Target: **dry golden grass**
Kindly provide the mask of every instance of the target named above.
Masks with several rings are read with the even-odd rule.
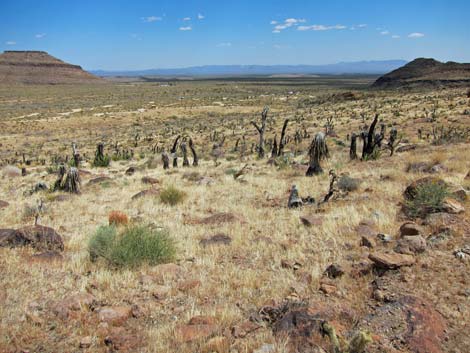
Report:
[[[15,178],[1,176],[0,197],[11,204],[0,212],[0,223],[3,228],[16,228],[25,225],[22,215],[26,205],[34,205],[38,199],[44,199],[46,207],[39,222],[57,230],[65,239],[64,259],[55,264],[30,262],[31,248],[0,249],[0,351],[80,352],[79,343],[84,336],[94,337],[88,352],[106,351],[95,314],[85,310],[65,322],[51,314],[52,304],[74,293],[88,292],[107,305],[136,304],[144,311],[143,317],[129,319],[126,327],[137,332],[143,341],[138,352],[199,352],[198,344],[182,344],[175,336],[176,327],[197,315],[215,316],[223,336],[235,325],[247,320],[250,312],[273,300],[279,301],[295,292],[300,298],[323,301],[324,295],[318,291],[321,274],[330,263],[345,263],[347,257],[359,259],[365,256],[354,228],[363,220],[374,220],[382,233],[396,234],[400,224],[397,217],[403,190],[417,175],[405,172],[406,163],[419,161],[443,163],[449,170],[439,176],[451,183],[460,185],[470,166],[468,156],[469,143],[433,146],[427,141],[418,141],[416,126],[431,127],[428,123],[416,123],[422,116],[423,103],[432,106],[431,95],[459,108],[442,108],[446,117],[459,116],[465,102],[463,90],[392,94],[377,93],[366,100],[314,105],[312,109],[299,109],[296,102],[282,103],[280,93],[266,100],[258,97],[258,104],[234,105],[226,108],[193,101],[190,106],[175,100],[178,107],[161,106],[141,114],[124,111],[114,111],[101,118],[88,113],[56,117],[2,120],[2,159],[13,158],[15,149],[32,157],[44,158],[47,154],[70,154],[70,141],[77,141],[81,152],[91,158],[98,140],[119,141],[126,146],[132,145],[134,123],[139,123],[139,131],[150,131],[169,147],[176,132],[190,132],[196,121],[211,128],[191,133],[202,156],[209,155],[212,142],[208,140],[212,128],[227,134],[226,157],[217,168],[209,158],[203,159],[198,167],[163,170],[160,163],[156,169],[145,169],[150,144],[140,143],[131,161],[113,161],[108,169],[92,168],[85,162],[83,167],[93,173],[82,178],[82,193],[59,202],[42,192],[31,195],[27,193],[38,180],[52,185],[56,176],[47,173],[42,165],[28,166],[29,175]],[[323,219],[322,226],[304,227],[298,216],[317,213],[315,206],[307,206],[300,210],[289,210],[286,206],[289,189],[294,184],[298,186],[301,196],[311,195],[319,201],[328,191],[328,174],[307,178],[304,169],[278,169],[251,155],[240,161],[236,153],[229,153],[236,139],[245,131],[250,142],[257,140],[254,129],[249,127],[249,119],[258,115],[264,103],[272,104],[272,115],[277,117],[267,136],[279,133],[284,117],[291,117],[290,134],[303,125],[311,133],[322,130],[321,117],[339,111],[335,130],[345,143],[345,135],[363,126],[358,114],[365,111],[369,118],[376,108],[387,124],[394,124],[411,142],[420,144],[419,150],[399,153],[390,158],[385,151],[377,161],[349,162],[348,147],[337,146],[330,137],[331,158],[322,167],[363,180],[358,190],[322,206],[317,215]],[[143,222],[168,229],[178,243],[177,262],[186,270],[181,278],[164,278],[159,281],[141,283],[142,275],[154,275],[153,267],[117,271],[89,261],[87,250],[88,240],[98,226],[106,224],[112,210],[123,211],[132,222]],[[368,275],[360,279],[344,278],[335,297],[360,312],[367,311],[368,286],[374,276]],[[158,190],[173,185],[188,194],[182,203],[172,206],[163,204],[156,195],[131,200],[132,196],[149,187],[141,182],[143,175],[159,179]],[[251,352],[266,343],[275,343],[276,352],[287,352],[286,342],[276,341],[268,328],[263,328],[242,339],[230,338],[230,347],[238,352]],[[196,224],[191,221],[219,212],[232,212],[243,221],[216,225]],[[230,245],[200,246],[199,240],[222,232],[233,238]],[[302,264],[301,271],[312,276],[312,283],[304,283],[294,271],[281,267],[281,260],[297,261]],[[189,171],[212,178],[214,183],[206,186],[182,177]],[[199,280],[201,285],[186,291],[178,290],[181,280]],[[245,174],[236,180],[225,170],[242,168],[246,162],[250,165]],[[90,186],[86,182],[98,175],[108,175],[113,181]],[[153,294],[161,284],[170,287],[165,299],[156,299]],[[27,317],[32,305],[40,307],[37,322]],[[139,167],[131,177],[125,171],[130,165]],[[306,162],[308,157],[304,153],[294,158],[299,162]],[[304,140],[298,148],[305,152],[309,141]],[[174,129],[174,134],[163,132],[165,124]],[[237,124],[240,115],[246,116],[244,124]],[[467,128],[470,124],[468,117],[460,123]],[[293,150],[295,146],[292,141],[285,149]],[[309,96],[307,90],[296,101]],[[400,117],[393,116],[397,109]],[[438,294],[431,291],[430,298]]]

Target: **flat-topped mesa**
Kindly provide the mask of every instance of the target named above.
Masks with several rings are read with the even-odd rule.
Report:
[[[50,55],[44,51],[16,51],[10,50],[0,54],[0,83],[47,84],[66,84],[89,83],[96,83],[103,82],[103,80],[85,71],[78,65],[73,65],[65,62]]]
[[[388,88],[438,86],[455,86],[468,85],[470,82],[470,63],[464,63],[449,62],[443,63],[431,58],[418,58],[403,66],[382,76],[373,83],[372,87],[377,88]]]

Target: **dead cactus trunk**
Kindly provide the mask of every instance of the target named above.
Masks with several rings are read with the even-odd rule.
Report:
[[[321,160],[328,158],[329,154],[328,148],[326,142],[326,137],[324,133],[318,132],[313,139],[308,152],[309,156],[309,166],[305,176],[311,176],[323,173],[323,169],[322,169],[320,164]]]
[[[264,135],[266,128],[267,116],[269,111],[269,107],[266,106],[263,110],[261,114],[261,126],[257,126],[256,122],[252,121],[251,122],[259,133],[258,156],[260,158],[264,158],[265,154],[264,145]]]
[[[198,166],[198,157],[195,149],[194,146],[192,139],[190,137],[189,142],[189,146],[191,150],[193,157],[193,166]]]

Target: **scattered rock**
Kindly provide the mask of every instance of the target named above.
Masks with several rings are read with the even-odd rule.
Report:
[[[194,289],[200,286],[202,281],[195,279],[192,280],[185,280],[178,283],[178,290],[183,291],[181,292],[186,292],[190,290]]]
[[[215,225],[225,223],[233,223],[235,222],[242,223],[242,221],[241,217],[230,212],[226,213],[222,212],[221,213],[217,213],[213,215],[197,220],[190,221],[189,223],[196,224]]]
[[[0,230],[0,247],[16,247],[30,245],[34,248],[41,251],[47,250],[48,251],[63,251],[64,249],[62,238],[54,229],[39,225],[27,226],[14,231],[7,229]]]
[[[204,316],[196,316],[191,319],[187,325],[181,325],[176,328],[176,336],[180,338],[184,342],[190,342],[205,339],[216,334],[219,329],[215,319],[216,318]]]
[[[238,325],[233,326],[231,330],[233,338],[243,338],[247,336],[249,334],[257,330],[262,327],[261,325],[251,321],[246,321]]]
[[[22,170],[15,166],[7,165],[9,166],[5,166],[2,170],[3,175],[11,178],[18,177],[22,176]]]
[[[378,307],[371,313],[364,318],[361,326],[377,335],[376,341],[380,342],[381,351],[400,352],[407,351],[418,353],[442,353],[441,343],[444,339],[445,333],[447,327],[444,319],[434,308],[434,306],[417,297],[409,296],[404,296],[396,300]]]
[[[80,339],[79,345],[80,346],[78,347],[83,349],[91,347],[92,343],[92,338],[91,336],[87,336]]]
[[[300,216],[300,219],[303,224],[308,227],[315,226],[321,226],[323,222],[323,218],[318,216],[304,215],[306,216]]]
[[[0,209],[3,209],[9,206],[9,203],[5,201],[1,200],[0,201]]]
[[[150,184],[152,185],[157,184],[159,183],[158,179],[151,177],[147,176],[143,176],[145,177],[142,177],[141,182],[145,184]]]
[[[199,242],[201,246],[218,245],[229,245],[233,239],[229,236],[221,233],[222,234],[217,234],[208,238],[203,239]]]
[[[94,178],[88,181],[87,185],[92,185],[99,184],[103,182],[109,181],[113,181],[112,180],[110,177],[105,176],[101,176]]]
[[[444,165],[439,163],[430,167],[429,172],[433,174],[441,173],[449,171],[448,170],[448,168]]]
[[[414,181],[405,189],[404,196],[406,200],[412,200],[415,198],[416,194],[417,187],[419,187],[426,184],[437,184],[443,186],[447,186],[447,185],[442,179],[434,177],[428,176]]]
[[[403,266],[410,266],[414,264],[415,260],[413,256],[407,254],[389,253],[373,253],[369,255],[369,259],[372,260],[377,267],[387,270],[399,268]]]
[[[274,344],[263,344],[261,347],[253,351],[253,353],[275,353],[277,350]]]
[[[153,288],[152,295],[155,299],[160,300],[165,299],[168,295],[170,293],[171,289],[169,286],[161,285],[155,285]]]
[[[398,147],[395,151],[398,153],[400,153],[408,151],[415,150],[417,147],[417,145],[411,144],[407,145],[406,145]]]
[[[456,199],[464,202],[465,201],[468,199],[468,192],[461,186],[457,186],[453,188],[452,188],[450,192],[452,196]],[[0,203],[0,209],[1,207],[1,201]]]
[[[382,233],[378,233],[380,234],[377,234],[377,239],[383,242],[384,243],[389,243],[393,241],[393,237],[391,235]]]
[[[205,177],[201,177],[197,182],[198,185],[208,186],[212,185],[216,183],[215,179],[210,177],[204,176]]]
[[[329,278],[333,278],[334,279],[340,277],[344,274],[344,270],[343,269],[340,265],[336,264],[332,264],[328,266],[324,272],[323,275]]]
[[[136,200],[144,197],[151,196],[157,196],[159,195],[159,191],[157,189],[151,188],[150,189],[144,190],[139,192],[131,197],[132,200]]]
[[[209,339],[204,348],[204,353],[228,353],[230,348],[230,343],[226,336],[216,336]]]
[[[135,352],[139,351],[139,348],[142,348],[142,339],[134,333],[129,332],[123,327],[112,327],[108,333],[104,340],[105,345],[111,348],[111,352],[119,351],[130,352]]]
[[[135,167],[129,167],[125,172],[126,175],[130,176],[134,174],[136,170]]]
[[[302,265],[301,263],[294,260],[281,259],[281,266],[282,268],[291,269],[295,271],[296,271],[302,267]]]
[[[113,306],[109,307],[104,307],[98,310],[98,317],[101,322],[105,322],[113,325],[118,326],[122,325],[127,319],[131,317],[132,313],[132,308],[129,306]]]
[[[355,228],[357,234],[361,236],[368,236],[372,237],[376,236],[377,232],[376,224],[372,221],[366,220],[362,220]]]
[[[53,313],[62,319],[67,319],[70,315],[71,312],[80,310],[83,308],[90,308],[95,301],[95,297],[88,293],[78,293],[80,294],[75,294],[65,298],[55,304],[52,309]]]
[[[400,227],[400,237],[409,236],[414,236],[423,234],[423,230],[420,226],[413,222],[404,222]]]
[[[465,208],[464,207],[461,203],[454,199],[447,197],[443,200],[442,206],[442,210],[445,212],[452,214],[457,214],[465,212]]]
[[[399,253],[404,254],[410,254],[421,253],[426,250],[426,240],[420,235],[413,235],[409,236],[405,236],[399,239],[397,245],[394,250]]]
[[[38,262],[54,262],[63,260],[63,256],[58,252],[56,251],[48,251],[33,255],[29,258],[33,261]]]
[[[374,238],[370,236],[364,235],[361,237],[360,245],[363,246],[370,248],[375,248],[376,246],[376,242]]]
[[[320,287],[320,291],[321,291],[325,294],[329,295],[334,293],[337,291],[337,287],[335,285],[326,283],[321,283]]]
[[[167,264],[161,264],[156,266],[152,269],[152,273],[156,282],[166,281],[164,280],[172,281],[183,276],[187,272],[183,267],[173,263],[169,263]]]

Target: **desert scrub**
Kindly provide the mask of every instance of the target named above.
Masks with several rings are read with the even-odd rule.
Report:
[[[347,191],[355,191],[359,188],[361,181],[361,180],[357,178],[353,178],[346,175],[342,175],[338,181],[337,185],[340,190]]]
[[[100,156],[95,158],[93,162],[93,167],[108,167],[110,163],[110,157],[107,155],[103,155],[105,156]]]
[[[127,267],[137,267],[143,264],[153,265],[170,262],[175,258],[176,250],[175,242],[166,231],[153,229],[148,226],[142,225],[133,225],[125,228],[119,229],[114,226],[103,226],[99,228],[89,241],[88,250],[92,261],[102,258],[111,266],[120,268]]]
[[[429,182],[418,186],[417,185],[413,199],[405,201],[405,207],[407,215],[413,218],[421,217],[425,217],[427,214],[434,213],[441,211],[444,198],[449,195],[449,192],[447,186],[443,184],[434,182]]]
[[[159,197],[160,195],[160,201],[165,204],[169,204],[169,205],[173,206],[182,202],[183,202],[187,195],[184,191],[178,189],[173,186],[169,186],[161,191]]]

